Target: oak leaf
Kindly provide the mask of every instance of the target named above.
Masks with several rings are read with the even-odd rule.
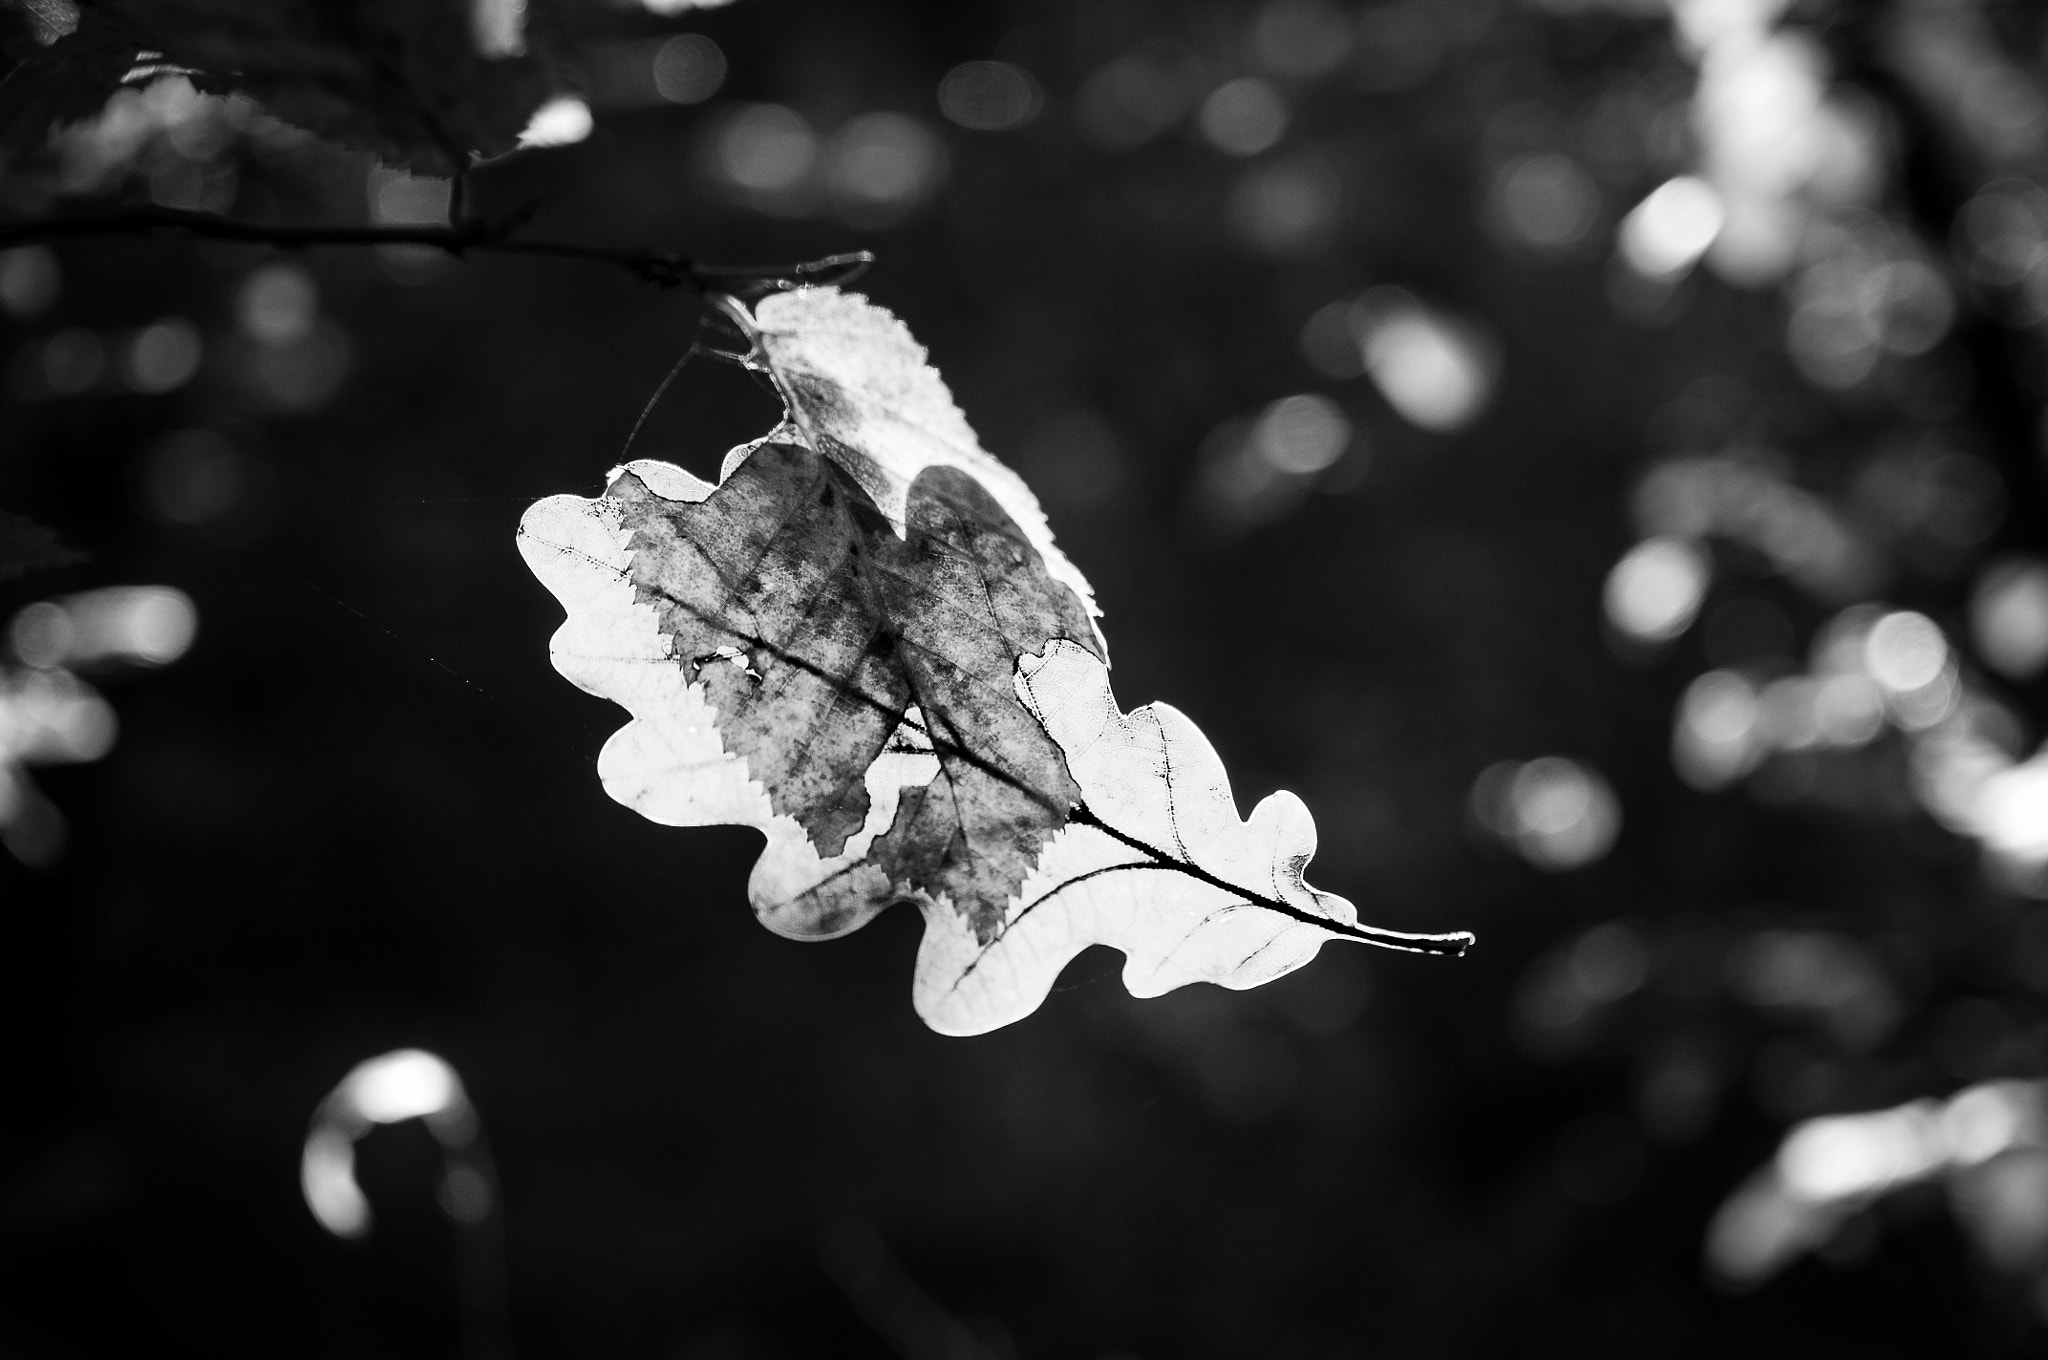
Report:
[[[898,900],[916,902],[927,919],[912,996],[921,1016],[944,1033],[979,1033],[1029,1014],[1077,952],[1099,942],[1124,951],[1126,986],[1141,997],[1199,980],[1246,988],[1302,965],[1330,938],[1429,952],[1461,953],[1469,935],[1412,935],[1360,925],[1350,903],[1304,883],[1316,830],[1299,798],[1280,792],[1240,818],[1219,758],[1191,722],[1166,705],[1119,711],[1088,585],[1056,547],[1030,490],[981,447],[920,347],[888,312],[832,288],[800,288],[724,307],[753,343],[748,362],[776,382],[788,414],[771,436],[732,451],[716,486],[653,459],[618,468],[601,497],[554,496],[531,507],[519,530],[524,558],[569,612],[551,647],[556,668],[583,688],[624,705],[634,718],[605,745],[598,768],[608,793],[653,820],[673,825],[750,824],[768,837],[748,890],[767,926],[797,939],[841,935]]]

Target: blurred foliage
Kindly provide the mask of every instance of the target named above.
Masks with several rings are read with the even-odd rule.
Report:
[[[56,1354],[188,1336],[218,1351],[446,1352],[457,1322],[431,1142],[396,1124],[359,1143],[377,1231],[353,1250],[325,1238],[294,1195],[294,1160],[314,1103],[364,1056],[418,1043],[449,1057],[489,1126],[503,1186],[514,1335],[521,1353],[885,1354],[933,1307],[990,1354],[1336,1356],[1563,1348],[1581,1354],[2040,1354],[2047,1196],[2020,1082],[2048,1077],[2042,417],[2048,387],[2048,128],[2041,15],[2020,3],[1142,3],[633,5],[583,0],[524,58],[595,112],[587,141],[469,167],[468,200],[487,213],[538,200],[537,232],[746,263],[874,248],[866,290],[910,321],[986,441],[1040,491],[1062,545],[1099,588],[1123,693],[1172,701],[1213,736],[1247,803],[1276,786],[1302,793],[1322,828],[1315,877],[1391,926],[1476,926],[1482,946],[1458,965],[1333,954],[1264,992],[1128,1001],[1089,955],[1032,1022],[966,1045],[923,1034],[899,992],[908,921],[812,950],[767,937],[739,905],[755,845],[742,833],[658,831],[602,799],[588,762],[612,720],[552,676],[543,643],[559,616],[515,563],[511,526],[535,496],[594,487],[700,318],[695,302],[568,263],[464,262],[393,248],[283,256],[223,244],[99,241],[0,256],[7,370],[0,499],[94,556],[8,591],[164,580],[197,602],[200,641],[174,669],[108,682],[123,734],[106,761],[37,772],[74,827],[68,857],[42,872],[0,864],[17,937],[6,958],[5,1339]],[[433,67],[409,103],[320,120],[267,89],[164,74],[37,116],[80,122],[6,164],[0,202],[18,218],[133,201],[289,223],[445,221],[457,153],[502,146],[534,106],[443,114],[469,77],[421,31],[399,45]],[[707,472],[774,404],[729,366],[692,362],[634,447]],[[1798,1252],[1709,1268],[1716,1215],[1818,1183],[1846,1187]]]
[[[166,72],[181,73],[208,94],[245,94],[286,122],[398,165],[447,175],[475,156],[506,153],[559,78],[544,54],[553,7],[524,0],[284,0],[11,0],[0,12],[0,50],[10,61],[0,81],[0,150],[33,153],[54,129],[87,120],[123,87],[144,84]]]
[[[0,510],[0,579],[10,580],[36,570],[75,564],[85,559],[81,554],[64,546],[54,531],[22,516]]]

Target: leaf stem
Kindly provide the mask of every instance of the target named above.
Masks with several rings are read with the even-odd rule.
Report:
[[[692,603],[659,586],[634,582],[636,593],[644,589],[695,618],[769,654],[776,661],[837,686],[836,693],[923,733],[941,763],[950,755],[1022,793],[1048,809],[1060,812],[1068,823],[1092,827],[1147,857],[1148,863],[1112,866],[1101,871],[1156,868],[1180,872],[1256,906],[1344,937],[1400,951],[1455,957],[1465,954],[1476,941],[1472,932],[1412,933],[1365,925],[1351,925],[1304,910],[1275,896],[1269,896],[1225,880],[1187,859],[1160,849],[1105,822],[1083,803],[1060,807],[1051,797],[954,739],[908,719],[903,708],[866,693],[846,676],[836,675],[798,653]],[[1005,931],[1036,906],[1036,901],[1005,926]],[[629,571],[619,569],[620,580],[631,580]],[[914,691],[920,712],[930,714]]]
[[[293,226],[252,223],[208,214],[152,205],[0,224],[0,248],[101,236],[169,236],[248,243],[289,250],[323,247],[406,245],[437,249],[457,258],[475,254],[565,259],[612,265],[660,287],[686,286],[699,293],[744,293],[784,283],[842,283],[858,275],[873,261],[869,252],[854,252],[786,266],[724,266],[699,264],[682,253],[642,247],[608,247],[514,236],[527,215],[519,212],[503,219],[459,218],[449,225],[350,226]]]
[[[1370,926],[1351,926],[1298,908],[1278,898],[1256,893],[1220,878],[1187,859],[1167,853],[1106,823],[1083,804],[1071,809],[1069,822],[1089,826],[1150,857],[1161,867],[1177,870],[1212,886],[1246,898],[1257,905],[1318,928],[1380,946],[1399,950],[1456,957],[1469,950],[1477,938],[1469,931],[1434,934],[1409,933]]]

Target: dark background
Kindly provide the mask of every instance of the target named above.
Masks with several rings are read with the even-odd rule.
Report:
[[[1097,587],[1124,704],[1166,699],[1195,718],[1226,758],[1241,806],[1285,786],[1317,812],[1316,881],[1396,929],[1475,929],[1481,945],[1459,963],[1338,948],[1269,988],[1131,1001],[1106,950],[1077,959],[1038,1015],[971,1041],[931,1035],[908,1005],[917,918],[901,908],[843,942],[798,946],[762,931],[744,905],[754,832],[659,829],[605,799],[592,760],[622,715],[561,681],[546,659],[559,608],[517,560],[512,529],[531,499],[600,488],[643,404],[695,336],[702,304],[598,265],[480,258],[439,267],[342,249],[297,256],[347,357],[333,390],[265,386],[236,309],[262,248],[122,239],[64,244],[56,301],[5,323],[16,374],[0,425],[0,502],[56,528],[93,561],[7,585],[4,605],[116,582],[175,584],[198,603],[198,644],[172,667],[99,676],[122,725],[106,761],[34,773],[69,825],[69,851],[36,870],[0,856],[0,1346],[15,1354],[450,1354],[462,1345],[454,1229],[432,1206],[436,1153],[417,1124],[377,1130],[360,1149],[378,1227],[360,1243],[329,1239],[299,1200],[296,1159],[314,1105],[355,1062],[400,1045],[442,1053],[469,1084],[500,1173],[512,1340],[522,1356],[942,1356],[874,1325],[927,1297],[995,1356],[2004,1355],[2042,1351],[2031,1278],[1982,1265],[1935,1186],[1886,1200],[1837,1246],[1751,1293],[1712,1285],[1700,1261],[1709,1216],[1799,1117],[1945,1094],[1982,1076],[2048,1076],[2024,925],[2041,908],[1982,874],[1977,850],[1912,807],[1896,749],[1857,768],[1877,811],[1687,788],[1669,761],[1673,703],[1711,658],[1696,634],[1651,657],[1615,645],[1599,604],[1640,471],[1674,449],[1669,410],[1705,376],[1736,380],[1721,424],[1777,446],[1824,495],[1884,442],[1938,427],[1999,474],[2005,511],[1994,535],[1888,589],[1960,636],[1975,563],[2039,538],[2034,333],[1970,295],[1932,362],[1966,374],[1966,398],[1930,422],[1882,376],[1847,394],[1814,387],[1785,354],[1786,295],[1696,274],[1652,317],[1616,308],[1612,240],[1621,213],[1697,155],[1683,116],[1694,78],[1662,9],[1445,0],[1412,11],[1438,37],[1420,75],[1281,81],[1295,114],[1276,158],[1308,145],[1338,169],[1339,207],[1320,237],[1275,251],[1246,238],[1229,205],[1249,162],[1206,146],[1185,117],[1129,150],[1090,140],[1076,95],[1092,71],[1129,52],[1181,53],[1213,82],[1248,69],[1245,5],[741,3],[703,14],[572,9],[572,48],[708,33],[731,63],[717,96],[693,107],[600,99],[590,140],[480,169],[473,190],[487,210],[539,198],[536,233],[749,264],[872,248],[859,289],[909,322],[988,445],[1038,486],[1061,544]],[[928,194],[889,223],[736,194],[713,166],[721,121],[748,100],[787,104],[824,131],[878,109],[918,119],[945,153]],[[1499,387],[1480,421],[1449,435],[1408,426],[1366,381],[1319,374],[1298,339],[1317,307],[1386,282],[1479,323],[1499,347]],[[1793,9],[1883,121],[1883,215],[1949,262],[1950,217],[1985,176],[1885,54],[1892,6]],[[1623,89],[1680,132],[1598,161],[1599,217],[1577,245],[1536,252],[1489,227],[1486,190],[1504,135],[1571,151],[1599,98]],[[1333,396],[1357,430],[1342,472],[1243,529],[1203,510],[1198,453],[1212,429],[1304,390]],[[1859,940],[1882,965],[1901,1018],[1875,1049],[1838,1045],[1810,1014],[1750,1006],[1714,980],[1731,941],[1787,925]],[[1474,830],[1466,795],[1487,764],[1561,753],[1610,780],[1625,819],[1611,854],[1573,872],[1542,873]],[[38,387],[34,348],[68,327],[114,336],[171,314],[197,323],[207,360],[168,394]],[[1518,1018],[1518,987],[1588,928],[1619,919],[1651,946],[1650,984],[1552,1044]],[[215,151],[241,174],[227,209],[289,221],[363,220],[365,161],[327,147],[260,148],[253,137]],[[748,374],[706,359],[686,367],[633,448],[704,472],[778,413]],[[1045,106],[1024,126],[980,133],[944,121],[934,91],[956,63],[999,56],[1033,73]],[[165,438],[197,428],[226,439],[229,492],[203,515],[165,512]],[[1803,646],[1827,611],[1737,553],[1714,590],[1772,600]],[[2039,71],[2041,30],[2024,6],[1967,6],[2021,71]],[[848,1223],[887,1245],[883,1305],[833,1276]],[[1705,1074],[1684,1118],[1658,1113],[1656,1077],[1675,1063]],[[1038,435],[1093,420],[1087,476]],[[147,199],[150,151],[94,193]],[[1955,1041],[1963,1000],[1992,1007],[1990,1037]],[[2026,683],[1997,690],[2023,716],[2043,698]]]

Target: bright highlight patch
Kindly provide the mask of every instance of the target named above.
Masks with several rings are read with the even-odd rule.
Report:
[[[1711,580],[1711,561],[1704,549],[1685,539],[1658,536],[1639,543],[1618,561],[1607,578],[1602,601],[1610,623],[1624,635],[1645,643],[1664,643],[1684,633],[1696,618]]]
[[[561,96],[549,101],[536,110],[516,143],[522,148],[546,148],[573,144],[585,140],[593,130],[594,120],[590,108],[583,100],[570,96]]]
[[[1494,378],[1492,356],[1469,327],[1448,320],[1421,306],[1401,290],[1376,290],[1361,300],[1367,315],[1361,339],[1361,350],[1368,373],[1392,408],[1411,423],[1432,432],[1449,433],[1473,423],[1491,398]]]
[[[1621,807],[1612,787],[1597,771],[1563,756],[1546,756],[1524,763],[1502,762],[1488,768],[1473,785],[1472,808],[1481,824],[1539,869],[1556,872],[1584,867],[1604,857],[1613,845],[1621,824]]]
[[[458,1076],[445,1060],[423,1049],[402,1049],[364,1061],[351,1071],[319,1105],[301,1155],[301,1189],[309,1209],[325,1229],[343,1239],[367,1235],[374,1215],[354,1176],[354,1143],[376,1126],[420,1118],[447,1155],[444,1207],[459,1222],[474,1223],[487,1216],[493,1199],[485,1161],[476,1150],[481,1126]]]
[[[1675,278],[1690,270],[1711,246],[1726,222],[1726,212],[1719,194],[1702,179],[1682,175],[1666,182],[1642,201],[1621,223],[1618,245],[1623,260],[1640,275],[1660,279]]]

